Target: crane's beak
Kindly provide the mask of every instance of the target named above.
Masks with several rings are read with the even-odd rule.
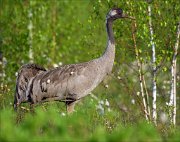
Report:
[[[126,18],[130,19],[135,20],[135,18],[127,15],[128,14],[122,14],[122,18]]]

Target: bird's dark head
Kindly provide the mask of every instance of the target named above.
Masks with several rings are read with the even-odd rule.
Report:
[[[112,8],[108,14],[107,14],[106,18],[111,20],[115,20],[121,18],[125,18],[134,19],[134,18],[127,15],[122,12],[124,11],[120,8],[113,8],[113,10]]]

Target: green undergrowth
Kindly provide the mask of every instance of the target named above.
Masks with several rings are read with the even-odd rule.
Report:
[[[32,112],[27,112],[23,110],[16,112],[10,109],[1,109],[0,141],[90,141],[94,142],[109,141],[159,141],[178,140],[179,133],[172,133],[168,138],[164,139],[161,135],[157,128],[151,124],[141,121],[134,123],[129,123],[123,124],[120,119],[121,115],[117,112],[111,111],[112,112],[107,112],[103,115],[99,115],[94,105],[92,104],[87,108],[83,109],[83,105],[77,106],[77,111],[72,114],[68,115],[66,113],[62,113],[59,108],[55,103],[50,106],[46,107],[41,106],[37,106]]]

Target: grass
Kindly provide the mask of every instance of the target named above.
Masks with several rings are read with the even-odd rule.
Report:
[[[178,141],[180,136],[180,132],[175,129],[170,129],[166,131],[167,135],[165,135],[165,132],[162,132],[160,126],[157,127],[150,123],[148,123],[142,119],[136,119],[134,122],[127,119],[125,122],[122,111],[112,110],[110,112],[105,109],[104,113],[100,114],[97,109],[97,102],[87,96],[81,103],[76,106],[76,112],[70,115],[66,115],[64,104],[52,102],[41,105],[35,107],[34,112],[30,111],[22,110],[15,112],[9,107],[1,110],[0,137],[0,141],[89,141],[93,142],[112,141],[131,141],[135,142],[142,141]]]

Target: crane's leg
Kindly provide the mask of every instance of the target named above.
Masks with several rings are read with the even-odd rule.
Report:
[[[75,102],[70,102],[72,103],[68,103],[67,102],[66,107],[67,114],[71,114],[74,110],[75,104]]]
[[[30,103],[30,111],[31,113],[35,113],[34,106],[34,104]]]
[[[66,105],[67,114],[69,114],[73,113],[74,109],[76,103],[80,101],[78,99],[77,101],[71,102],[67,102]]]

